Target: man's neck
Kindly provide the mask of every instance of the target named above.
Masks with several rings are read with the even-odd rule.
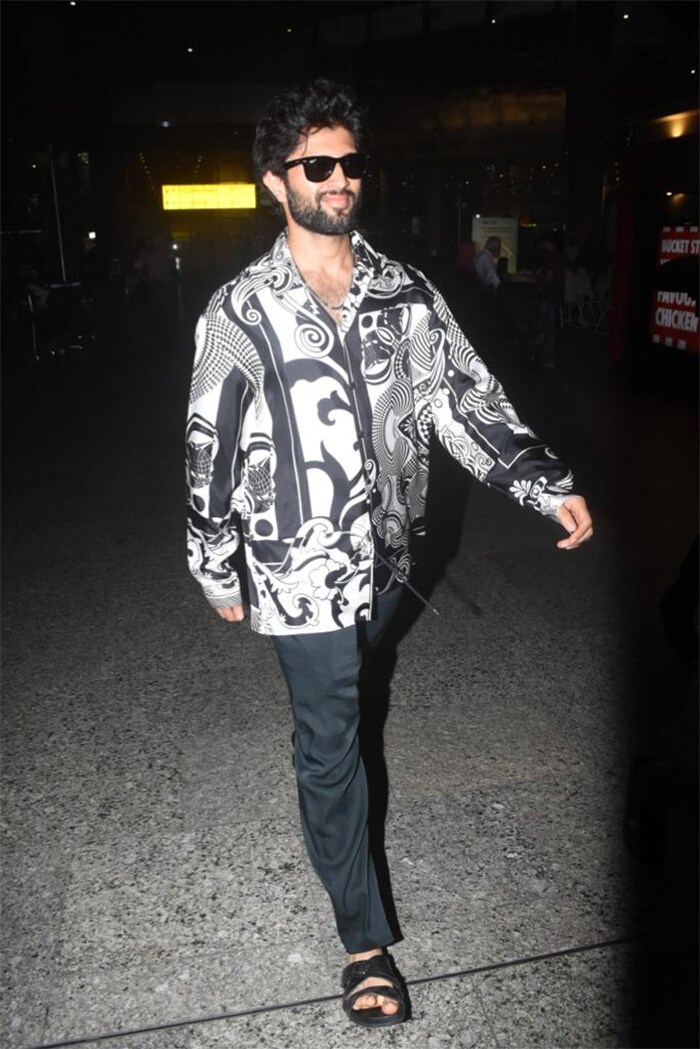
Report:
[[[305,273],[323,272],[327,274],[343,274],[353,267],[353,253],[349,234],[329,235],[315,233],[290,224],[287,231],[287,239],[290,252],[299,270]]]

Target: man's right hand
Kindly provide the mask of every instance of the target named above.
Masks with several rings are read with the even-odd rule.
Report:
[[[217,607],[215,610],[220,617],[230,622],[239,622],[243,620],[245,616],[243,607],[239,605],[228,607]]]

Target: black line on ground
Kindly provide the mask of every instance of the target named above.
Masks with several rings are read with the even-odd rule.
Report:
[[[234,1019],[322,1003],[339,999],[342,995],[329,995],[320,997],[257,1007],[220,1014],[112,1032],[107,1032],[71,1039],[37,1044],[29,1049],[61,1049],[71,1046],[150,1033],[230,1019]],[[496,971],[615,946],[630,944],[644,937],[630,936],[562,949],[502,962],[425,977],[407,980],[406,985],[413,986],[442,981]]]

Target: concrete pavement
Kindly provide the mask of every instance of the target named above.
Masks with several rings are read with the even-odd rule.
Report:
[[[342,959],[326,897],[309,868],[300,839],[289,740],[291,724],[285,688],[269,641],[216,619],[185,566],[183,426],[191,348],[191,316],[183,325],[119,316],[96,358],[82,367],[9,367],[5,376],[3,646],[3,1000],[1,1044],[7,1049],[74,1044],[131,1049],[351,1049],[373,1039],[394,1047],[465,1049],[695,1045],[697,665],[669,649],[657,608],[697,530],[697,417],[692,396],[674,396],[671,381],[630,382],[606,362],[604,340],[587,331],[565,330],[559,366],[547,373],[487,356],[523,418],[570,463],[596,515],[596,540],[574,553],[556,550],[557,528],[466,478],[439,454],[431,494],[432,538],[422,573],[441,618],[408,605],[391,687],[383,750],[390,784],[385,843],[394,901],[404,938],[392,951],[411,989],[413,1020],[374,1034],[349,1026],[337,1000]],[[662,778],[662,837],[652,858],[635,857],[624,838],[630,771],[637,757],[649,756]]]

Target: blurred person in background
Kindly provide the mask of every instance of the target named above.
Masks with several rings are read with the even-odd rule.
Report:
[[[496,236],[490,236],[481,250],[477,252],[474,258],[474,268],[480,288],[487,291],[497,291],[502,283],[497,264],[501,254],[501,239]]]
[[[539,310],[542,323],[539,363],[540,367],[548,369],[555,367],[558,348],[560,323],[560,307],[564,299],[564,268],[562,256],[557,246],[553,235],[545,234],[537,241],[537,257],[535,273],[539,299]]]

